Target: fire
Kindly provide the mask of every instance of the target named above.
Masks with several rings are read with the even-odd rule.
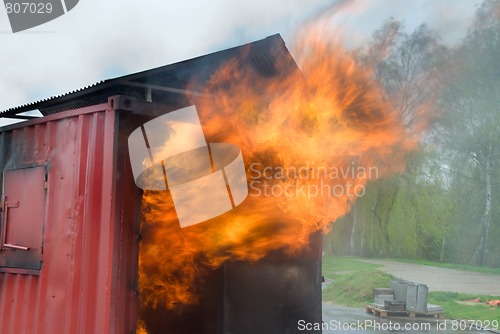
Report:
[[[235,144],[242,150],[249,184],[249,196],[242,204],[232,211],[206,222],[181,229],[178,223],[172,200],[168,192],[145,191],[142,199],[143,207],[142,242],[139,262],[141,301],[143,306],[172,308],[197,302],[196,282],[203,279],[203,271],[207,268],[217,268],[229,259],[257,261],[273,250],[283,249],[291,255],[307,245],[309,235],[316,231],[328,231],[330,224],[347,213],[356,197],[361,196],[364,185],[371,179],[404,170],[404,157],[414,144],[404,127],[397,118],[389,102],[383,100],[383,91],[374,79],[372,69],[362,66],[336,42],[328,39],[310,27],[295,43],[295,53],[302,73],[294,72],[278,79],[257,77],[251,70],[239,68],[236,62],[225,63],[211,78],[206,88],[207,93],[216,98],[191,100],[197,107],[207,141]],[[276,68],[280,69],[285,65],[277,62]]]

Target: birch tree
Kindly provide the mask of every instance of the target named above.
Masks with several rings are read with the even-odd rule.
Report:
[[[441,142],[454,156],[452,170],[454,178],[468,178],[475,181],[483,193],[482,211],[480,217],[470,217],[478,224],[475,249],[472,255],[474,262],[483,266],[487,261],[490,238],[493,196],[493,189],[495,170],[498,166],[500,161],[500,50],[500,0],[484,2],[478,10],[475,23],[462,44],[455,52],[449,73],[447,88],[441,103],[446,112],[441,122]],[[464,196],[468,196],[467,192],[472,190],[464,189]]]

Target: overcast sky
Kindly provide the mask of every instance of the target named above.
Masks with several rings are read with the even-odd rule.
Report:
[[[293,54],[293,35],[303,22],[335,5],[336,0],[225,0],[141,1],[119,0],[80,0],[79,4],[70,12],[46,24],[15,34],[11,32],[6,11],[0,7],[0,111],[5,109],[70,91],[102,80],[168,64],[255,40],[280,32]],[[404,21],[409,30],[425,22],[432,28],[438,30],[446,42],[451,43],[463,37],[480,0],[351,0],[331,18],[332,25],[338,29],[348,47],[358,46],[370,38],[372,32],[390,17]]]

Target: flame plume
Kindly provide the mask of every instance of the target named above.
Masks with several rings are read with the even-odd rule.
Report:
[[[361,189],[369,179],[405,170],[405,155],[415,146],[404,127],[398,120],[389,102],[383,100],[383,91],[374,79],[372,69],[361,66],[339,43],[325,39],[323,34],[309,28],[295,43],[295,53],[302,73],[295,72],[279,79],[258,77],[250,70],[240,68],[236,62],[225,63],[211,78],[206,88],[216,99],[203,99],[195,101],[207,140],[235,144],[242,150],[250,186],[248,198],[237,208],[221,216],[200,224],[181,229],[178,223],[172,201],[167,192],[146,191],[143,195],[143,238],[140,255],[140,281],[141,303],[153,308],[160,304],[168,309],[197,302],[196,282],[202,276],[204,268],[217,268],[230,259],[256,261],[275,250],[282,249],[291,254],[307,245],[309,235],[318,230],[327,231],[331,223],[348,212],[358,193],[329,193],[312,194],[310,190],[325,188],[325,181],[330,188],[345,189],[348,185]],[[322,172],[356,167],[356,172],[335,177]],[[264,194],[264,183],[270,188],[291,190],[277,196]],[[291,173],[298,170],[311,172],[305,178]],[[357,172],[376,167],[377,175]],[[259,173],[266,167],[271,167],[270,173]],[[280,176],[272,171],[288,171]],[[276,63],[276,69],[284,64]]]

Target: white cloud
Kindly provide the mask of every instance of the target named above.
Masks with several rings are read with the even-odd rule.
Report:
[[[80,0],[79,4],[67,14],[43,25],[24,32],[11,34],[5,11],[0,10],[0,111],[5,109],[76,89],[106,78],[102,74],[108,73],[110,68],[119,69],[126,74],[186,59],[265,37],[278,32],[282,34],[288,45],[292,43],[293,31],[305,20],[335,2],[324,0],[281,0],[273,1],[259,0],[245,1],[223,0],[199,1],[194,0],[180,1]],[[397,0],[354,0],[332,20],[333,24],[343,29],[347,44],[362,44],[387,17],[403,18],[410,27],[426,21],[434,28],[447,32],[454,38],[465,32],[464,20],[473,16],[474,6],[478,1],[428,0],[405,1]]]

